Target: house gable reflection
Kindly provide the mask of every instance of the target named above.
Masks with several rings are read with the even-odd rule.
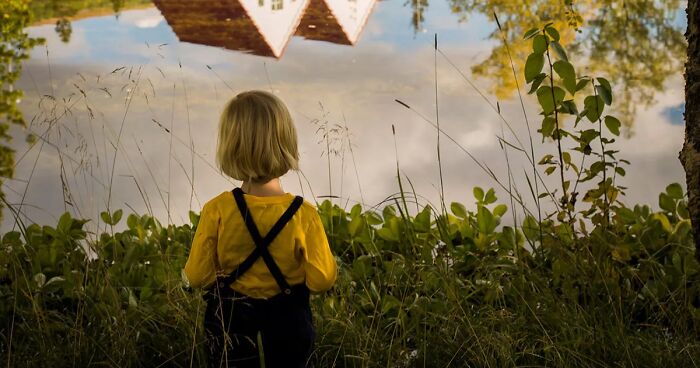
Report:
[[[338,44],[353,45],[357,42],[362,31],[377,0],[221,0],[217,1],[199,0],[152,0],[156,5],[180,41],[225,48],[261,56],[281,58],[293,34],[307,39],[331,42]]]

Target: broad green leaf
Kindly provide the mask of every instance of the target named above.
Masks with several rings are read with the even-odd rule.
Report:
[[[464,205],[460,203],[456,202],[452,202],[450,208],[454,215],[462,219],[466,219],[467,217],[467,211]]]
[[[612,89],[610,83],[604,78],[597,78],[599,85],[595,86],[598,93],[603,99],[607,105],[611,105],[613,100],[612,91]]]
[[[367,211],[366,214],[367,223],[371,225],[378,225],[383,223],[384,222],[382,218],[376,212],[372,211]]]
[[[531,38],[538,34],[541,31],[536,27],[529,30],[524,34],[524,38],[522,39],[526,40]]]
[[[501,217],[505,214],[507,210],[507,206],[504,204],[498,204],[493,210],[493,214],[499,217]]]
[[[568,61],[568,57],[565,50],[562,45],[558,42],[554,41],[550,43],[550,44],[555,56],[556,56],[558,60],[565,61],[569,62]]]
[[[493,215],[486,207],[480,206],[477,213],[477,224],[479,231],[483,234],[491,234],[496,228],[497,224]]]
[[[681,185],[677,183],[672,183],[666,187],[666,191],[671,198],[677,199],[679,200],[684,198],[683,189]]]
[[[118,224],[122,217],[123,212],[122,209],[119,209],[112,214],[112,225],[114,225]]]
[[[364,219],[360,216],[356,216],[358,217],[355,217],[349,222],[348,227],[348,231],[350,236],[355,237],[359,232],[362,228],[364,223]]]
[[[547,49],[547,41],[545,36],[543,35],[538,35],[534,37],[533,42],[533,49],[534,53],[541,54],[543,54]]]
[[[70,232],[71,225],[73,221],[71,216],[69,212],[65,212],[60,218],[57,227],[58,230],[66,234]]]
[[[617,214],[624,223],[628,224],[632,224],[636,222],[636,217],[635,213],[631,210],[625,207],[622,207],[616,210]]]
[[[555,110],[555,102],[558,106],[558,104],[562,102],[565,96],[565,91],[559,87],[554,86],[554,90],[548,86],[543,86],[538,89],[537,93],[538,101],[544,112],[546,116],[550,114]]]
[[[101,212],[100,215],[102,221],[109,225],[112,225],[112,222],[110,214],[107,212]]]
[[[616,118],[612,116],[608,115],[606,115],[604,121],[606,126],[611,133],[617,136],[619,136],[620,132],[621,122]]]
[[[556,125],[556,121],[553,117],[549,116],[548,116],[543,119],[542,126],[540,130],[541,134],[545,137],[551,137]]]
[[[584,79],[579,80],[576,85],[576,90],[577,92],[583,89],[587,86],[590,81],[590,79],[586,78],[582,78]]]
[[[565,113],[573,115],[578,115],[579,112],[575,103],[573,100],[567,100],[562,102],[561,107],[559,111],[563,113]]]
[[[556,166],[552,166],[548,167],[545,171],[545,172],[547,175],[551,175],[556,169]]]
[[[570,165],[571,163],[571,155],[569,152],[565,151],[562,154],[562,158],[565,164]]]
[[[616,173],[621,176],[625,176],[626,174],[626,170],[625,172],[624,168],[618,166],[618,167],[615,168]]]
[[[554,42],[558,42],[560,39],[560,34],[554,27],[548,26],[546,27],[545,28],[545,32],[552,38]]]
[[[540,74],[536,76],[532,82],[530,90],[529,89],[528,94],[531,94],[537,91],[541,84],[545,79],[547,75],[548,74],[542,73],[540,73]]]
[[[377,235],[381,237],[383,239],[389,241],[397,241],[399,240],[397,235],[389,228],[383,227],[385,228],[381,228],[376,231]]]
[[[525,78],[527,83],[532,82],[541,72],[544,65],[544,55],[536,53],[533,53],[528,56],[525,67]]]
[[[352,208],[350,212],[350,217],[354,219],[355,218],[360,216],[362,212],[362,208],[360,204],[355,204]]]
[[[586,117],[592,122],[597,122],[602,114],[604,107],[604,102],[600,96],[587,96],[584,100],[584,104],[586,112]]]
[[[568,61],[560,60],[553,63],[553,68],[562,79],[565,87],[572,95],[576,93],[576,76],[574,68]]]
[[[483,189],[477,186],[473,188],[473,194],[475,198],[478,202],[482,202],[484,198],[484,193]]]
[[[670,196],[665,193],[661,193],[659,196],[659,207],[665,211],[670,212],[672,213],[675,212],[676,206],[675,202]]]
[[[487,205],[493,203],[497,200],[494,189],[490,188],[485,194],[483,202]]]

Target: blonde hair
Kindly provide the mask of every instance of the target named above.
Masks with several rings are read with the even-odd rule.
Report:
[[[216,162],[222,172],[234,179],[244,181],[265,182],[283,175],[290,170],[298,170],[298,155],[296,131],[290,114],[283,102],[271,93],[260,91],[247,91],[239,94],[229,101],[221,114],[217,144]]]

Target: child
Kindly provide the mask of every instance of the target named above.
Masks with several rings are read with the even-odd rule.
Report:
[[[300,197],[284,192],[278,178],[289,171],[298,169],[297,136],[291,117],[283,102],[272,94],[260,91],[249,91],[237,95],[225,107],[220,120],[216,159],[221,171],[234,179],[243,181],[241,187],[214,197],[204,205],[185,269],[185,273],[192,287],[212,287],[205,297],[207,301],[204,324],[210,355],[210,367],[260,367],[264,361],[264,367],[305,367],[311,354],[315,334],[309,304],[309,292],[321,292],[329,289],[335,281],[337,270],[320,218],[314,207]]]

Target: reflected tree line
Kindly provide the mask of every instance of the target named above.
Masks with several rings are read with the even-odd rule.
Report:
[[[30,0],[29,4],[31,11],[33,21],[56,19],[55,30],[63,42],[69,42],[72,32],[72,28],[70,18],[77,16],[82,12],[93,12],[97,10],[103,10],[114,13],[118,16],[121,10],[133,6],[149,4],[151,0]]]
[[[661,91],[667,78],[682,72],[687,47],[683,32],[676,19],[681,8],[685,3],[678,0],[540,0],[517,2],[508,0],[449,0],[452,11],[460,17],[460,21],[466,21],[476,13],[492,18],[494,13],[498,15],[503,31],[495,30],[489,37],[498,43],[486,59],[471,68],[475,76],[491,79],[491,91],[500,99],[511,97],[515,92],[516,87],[504,38],[518,70],[523,70],[526,58],[530,51],[530,46],[522,37],[525,32],[534,27],[541,27],[544,23],[553,22],[562,34],[562,43],[586,65],[586,69],[579,71],[580,75],[593,74],[606,76],[620,89],[616,92],[618,113],[627,127],[631,127],[638,108],[652,104],[656,92]],[[524,80],[519,80],[519,86],[524,86]]]

